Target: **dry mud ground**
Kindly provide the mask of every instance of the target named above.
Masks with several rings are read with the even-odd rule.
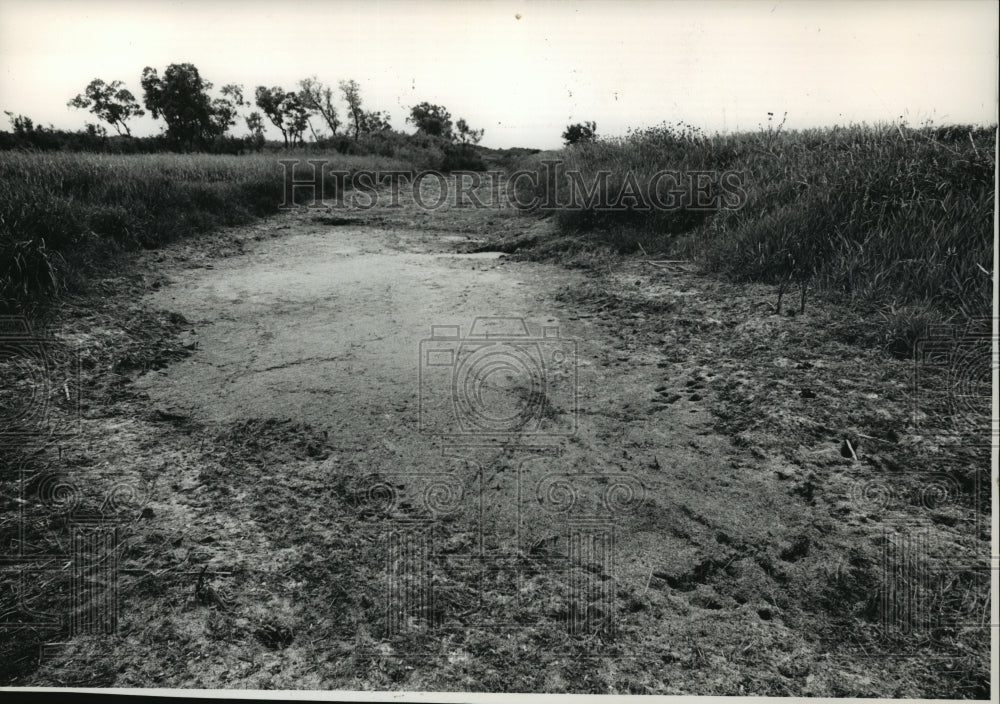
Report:
[[[73,602],[72,559],[33,564],[5,594],[5,683],[15,685],[242,688],[376,689],[986,698],[989,693],[989,448],[962,448],[915,421],[911,362],[854,344],[852,331],[872,324],[830,304],[814,303],[801,316],[775,315],[771,287],[735,286],[702,276],[685,264],[661,266],[602,254],[560,266],[479,249],[545,237],[551,224],[507,210],[446,209],[431,213],[407,205],[403,209],[303,210],[145,255],[136,271],[98,284],[106,294],[63,306],[52,337],[82,350],[82,411],[73,432],[8,457],[4,509],[40,506],[21,514],[21,540],[49,556],[71,551],[75,514],[114,528],[114,573],[91,591],[90,615],[19,628]],[[476,318],[523,319],[531,341],[469,337]],[[459,326],[459,340],[429,341],[432,326]],[[924,405],[948,403],[933,379],[925,380]],[[496,437],[462,434],[483,426],[515,428]],[[444,353],[453,366],[431,366],[428,348]],[[53,403],[53,418],[71,414]]]

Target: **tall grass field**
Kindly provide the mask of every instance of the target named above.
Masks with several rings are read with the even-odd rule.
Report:
[[[909,342],[927,322],[992,314],[996,129],[962,126],[909,128],[902,125],[863,125],[785,132],[773,125],[753,133],[707,136],[685,125],[666,125],[533,157],[525,166],[538,171],[537,199],[554,194],[558,203],[570,201],[568,177],[549,184],[552,172],[541,165],[541,159],[563,159],[563,170],[579,170],[586,185],[596,184],[599,170],[613,172],[607,183],[613,203],[630,171],[641,187],[659,170],[739,172],[745,196],[740,207],[706,212],[690,208],[605,210],[578,200],[583,207],[557,209],[556,220],[564,239],[550,244],[554,249],[607,247],[623,252],[663,252],[694,259],[708,269],[738,281],[760,281],[793,288],[819,289],[872,314],[884,328],[884,343],[909,351]],[[669,202],[665,193],[658,192],[660,202]],[[672,184],[663,180],[660,192]]]
[[[242,156],[161,154],[113,155],[83,153],[39,153],[0,151],[0,307],[8,310],[49,299],[74,282],[82,268],[123,249],[152,248],[175,239],[204,232],[218,226],[237,225],[278,211],[284,196],[284,169],[278,160],[289,156],[261,155]],[[411,168],[398,160],[373,156],[337,155],[329,157],[328,170],[353,171],[364,168],[404,169]],[[333,193],[336,186],[328,172],[326,193]],[[296,171],[296,179],[309,179],[308,166],[304,175]],[[308,159],[323,159],[322,155],[309,154]],[[297,196],[306,197],[309,193],[297,189]]]

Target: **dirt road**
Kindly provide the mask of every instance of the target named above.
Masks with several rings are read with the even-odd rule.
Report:
[[[597,278],[592,271],[513,260],[496,252],[462,253],[484,233],[548,227],[518,214],[455,210],[430,214],[407,209],[390,212],[297,211],[238,232],[227,256],[206,256],[179,245],[155,257],[166,282],[142,304],[180,319],[179,346],[188,356],[133,378],[145,412],[124,422],[92,421],[91,436],[111,465],[132,467],[151,486],[143,519],[119,563],[144,577],[125,576],[114,643],[87,639],[41,667],[36,682],[64,681],[74,659],[98,664],[115,685],[238,688],[388,689],[916,696],[928,692],[914,683],[937,675],[918,659],[892,661],[861,644],[869,634],[852,629],[862,611],[876,621],[872,511],[856,502],[857,459],[844,459],[830,418],[841,406],[805,406],[803,384],[826,396],[833,378],[855,424],[886,423],[877,403],[858,411],[872,376],[834,348],[808,353],[817,320],[782,318],[759,310],[767,288],[737,290],[681,269],[665,273],[623,261]],[[799,428],[796,438],[777,440],[779,422]]]
[[[506,262],[500,253],[455,254],[453,245],[466,237],[393,228],[311,224],[246,256],[216,261],[213,268],[181,271],[149,301],[195,322],[197,348],[191,356],[138,382],[155,404],[205,424],[229,424],[250,419],[294,419],[324,433],[330,456],[303,466],[278,461],[262,481],[287,482],[293,472],[303,493],[295,504],[311,503],[316,486],[346,478],[364,494],[363,475],[377,491],[387,483],[400,494],[388,516],[406,519],[409,500],[411,516],[431,517],[428,557],[442,549],[478,580],[500,573],[491,598],[524,601],[554,598],[531,593],[529,575],[595,593],[562,593],[553,605],[521,604],[510,614],[449,613],[447,587],[426,574],[414,594],[383,594],[391,618],[413,618],[421,605],[431,604],[440,631],[515,628],[519,611],[534,612],[547,629],[596,633],[630,628],[627,595],[661,589],[671,580],[681,587],[683,616],[667,615],[655,625],[655,638],[676,631],[672,619],[691,621],[690,608],[723,623],[737,611],[756,622],[768,604],[739,604],[695,583],[720,543],[735,540],[752,546],[798,532],[803,516],[773,484],[736,474],[727,459],[728,441],[713,433],[702,395],[712,366],[692,370],[687,378],[669,378],[652,351],[629,349],[571,304],[557,300],[562,290],[584,286],[583,275],[549,265]],[[467,381],[492,387],[470,407],[453,410],[489,417],[514,419],[508,434],[470,426],[479,433],[463,437],[462,417],[428,419],[436,390],[451,395],[449,375],[433,377],[420,350],[435,326],[457,326],[467,345],[478,340],[471,326],[477,318],[501,318],[526,323],[531,343],[505,338],[479,366],[500,361],[500,376]],[[555,340],[543,337],[542,328],[559,328],[557,345],[575,357],[575,379],[559,387],[544,377],[552,428],[531,426],[538,411],[519,391],[532,383],[530,370],[507,352]],[[586,556],[599,577],[576,584],[570,570]],[[419,504],[432,481],[440,493],[437,514]],[[773,619],[762,626],[777,640],[786,639],[785,628]],[[277,499],[264,510],[265,516],[295,510]],[[404,544],[412,538],[390,521],[389,530]],[[544,566],[517,564],[526,558],[545,557]],[[264,520],[253,529],[264,537],[272,532]],[[274,554],[295,546],[271,544]],[[484,446],[499,439],[502,449]],[[459,435],[443,440],[439,432]]]

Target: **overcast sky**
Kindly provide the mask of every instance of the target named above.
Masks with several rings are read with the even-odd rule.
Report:
[[[242,83],[250,95],[258,84],[294,87],[299,79],[313,75],[330,84],[352,77],[361,84],[366,108],[389,111],[394,128],[412,130],[404,121],[410,106],[421,101],[437,102],[486,132],[483,145],[556,147],[567,123],[594,119],[601,134],[623,134],[629,128],[683,120],[711,131],[755,130],[772,113],[788,113],[789,128],[906,119],[911,123],[996,123],[998,12],[996,0],[981,2],[653,2],[413,2],[271,2],[212,0],[197,2],[65,2],[0,0],[0,108],[61,128],[79,129],[92,116],[65,106],[92,78],[121,79],[141,99],[139,78],[145,65],[162,70],[170,63],[191,62],[214,84]],[[135,134],[155,134],[161,125],[147,116],[134,125]]]

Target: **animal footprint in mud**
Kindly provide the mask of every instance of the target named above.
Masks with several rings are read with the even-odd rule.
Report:
[[[655,392],[659,395],[651,399],[655,402],[660,403],[672,404],[681,398],[680,394],[673,392],[666,385],[662,385],[655,388]]]

